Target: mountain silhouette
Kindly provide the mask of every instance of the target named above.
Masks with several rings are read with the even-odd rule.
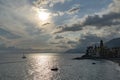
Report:
[[[120,47],[120,38],[117,38],[113,39],[105,43],[106,46],[111,48],[114,47]]]

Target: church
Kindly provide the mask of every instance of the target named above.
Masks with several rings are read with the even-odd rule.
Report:
[[[91,46],[87,47],[86,54],[87,56],[94,57],[108,58],[113,58],[120,57],[120,48],[119,47],[109,48],[104,45],[103,40],[101,40],[99,44],[99,46]]]

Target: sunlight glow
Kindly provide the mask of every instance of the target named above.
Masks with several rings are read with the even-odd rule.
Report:
[[[48,20],[49,17],[49,13],[43,11],[39,11],[38,14],[40,20],[44,21]]]

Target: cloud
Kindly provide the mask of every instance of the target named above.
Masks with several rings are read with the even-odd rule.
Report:
[[[100,28],[104,27],[109,26],[109,27],[119,25],[120,23],[120,13],[108,13],[110,14],[105,14],[101,16],[99,15],[89,16],[82,18],[79,22],[75,23],[72,24],[67,26],[66,24],[65,26],[58,28],[60,29],[56,32],[54,33],[60,33],[70,31],[79,31],[83,29],[83,27],[88,26],[96,26],[96,28]]]
[[[65,45],[60,45],[56,46],[56,47],[65,49],[70,47],[67,46]]]
[[[113,3],[110,4],[108,8],[108,11],[113,12],[120,13],[120,7],[119,3],[120,5],[120,0],[113,0]]]
[[[64,34],[68,35],[66,34],[72,34],[69,32],[72,32],[73,35],[78,34],[76,33],[80,34],[80,39],[77,41],[72,41],[70,40],[65,42],[64,44],[67,43],[70,45],[74,44],[71,48],[75,50],[82,50],[80,51],[84,50],[85,52],[86,47],[94,44],[99,42],[99,40],[103,39],[105,41],[109,40],[113,38],[120,37],[120,9],[119,5],[120,1],[118,0],[114,0],[114,2],[110,4],[108,8],[107,9],[102,11],[103,12],[96,13],[91,15],[87,15],[82,18],[77,17],[73,18],[70,18],[72,19],[65,22],[69,23],[71,24],[64,24],[59,27],[59,25],[55,31],[55,34]],[[69,33],[67,33],[68,31]]]
[[[57,39],[63,39],[65,37],[59,36],[58,35],[54,38]]]
[[[74,48],[68,49],[67,53],[68,52],[78,52],[76,53],[81,52],[85,52],[86,48],[86,47],[96,44],[98,44],[101,39],[106,40],[103,38],[95,36],[97,35],[91,34],[86,36],[85,36],[81,38],[81,36],[78,41],[77,43],[76,41],[76,46],[72,47]]]
[[[82,26],[81,26],[78,24],[74,24],[69,26],[68,25],[60,26],[62,27],[58,28],[57,29],[54,33],[54,34],[59,33],[70,31],[73,31],[71,32],[82,30]]]
[[[71,40],[66,43],[71,44],[76,44],[78,42],[75,41],[71,41]]]
[[[53,7],[55,4],[60,3],[62,4],[66,2],[67,1],[72,1],[70,0],[36,0],[35,2],[34,0],[34,5],[37,7],[47,7],[45,6]]]
[[[1,28],[0,29],[0,36],[10,39],[17,39],[22,37],[20,36],[8,31]]]
[[[70,9],[69,12],[70,13],[78,12],[80,8],[72,8],[74,9]]]
[[[71,9],[67,11],[68,14],[72,14],[77,13],[80,9],[80,4],[75,4]]]
[[[120,1],[118,0],[114,0],[114,2],[109,5],[108,9],[97,14],[96,15],[93,11],[93,15],[89,15],[82,18],[80,14],[87,14],[87,12],[79,12],[82,11],[83,7],[81,8],[80,4],[77,5],[76,1],[74,5],[74,0],[69,0],[0,0],[0,24],[4,26],[0,26],[0,40],[8,46],[13,46],[25,48],[34,48],[49,49],[51,48],[56,49],[56,45],[58,50],[59,47],[62,48],[62,45],[65,45],[66,49],[75,47],[79,43],[81,46],[86,44],[80,44],[80,41],[75,41],[72,39],[78,37],[82,38],[81,40],[85,38],[86,40],[93,36],[95,36],[98,38],[102,38],[119,37],[120,33],[120,27],[119,29],[120,19],[120,9],[119,5]],[[41,9],[45,9],[46,12],[50,13],[50,20],[42,22],[38,17],[38,11]],[[65,3],[67,1],[72,1],[71,3]],[[57,34],[51,34],[52,32]],[[62,26],[57,26],[57,25],[61,25]],[[65,7],[64,9],[61,7]]]
[[[51,24],[49,23],[46,23],[42,24],[42,26],[45,26]]]
[[[85,17],[85,19],[81,26],[88,26],[86,25],[94,26],[99,27],[97,28],[101,27],[115,25],[119,25],[120,23],[120,21],[118,21],[116,20],[120,19],[120,14],[118,13],[108,13],[110,14],[105,14],[100,16],[100,15],[89,16]],[[115,19],[116,21],[114,21]]]
[[[118,7],[119,4],[117,3],[120,3],[120,1],[118,0],[114,0],[114,2],[110,4],[107,10],[106,11],[108,12],[103,11],[105,12],[101,12],[96,14],[84,16],[83,18],[78,18],[76,19],[75,17],[76,21],[75,23],[74,18],[73,18],[67,22],[71,24],[67,25],[63,25],[62,27],[57,28],[56,32],[54,33],[57,33],[70,32],[70,31],[73,32],[84,30],[82,29],[87,26],[91,27],[95,27],[99,29],[102,28],[106,27],[110,27],[120,25],[120,12],[119,11],[120,7]],[[117,8],[115,10],[111,8]],[[75,8],[75,11],[77,9],[79,8]],[[72,10],[73,12],[74,10],[74,9]]]
[[[15,0],[17,1],[12,0],[8,1],[10,0],[1,0],[0,5],[0,24],[3,26],[0,26],[0,38],[2,38],[2,43],[3,41],[5,45],[10,46],[14,46],[24,48],[39,48],[37,47],[46,48],[44,47],[48,44],[47,41],[50,37],[49,38],[50,34],[47,34],[51,32],[49,31],[42,31],[46,29],[46,30],[50,28],[51,27],[43,27],[42,29],[42,24],[39,19],[36,11],[34,8],[33,4],[31,3],[34,1],[30,0]],[[45,47],[47,48],[50,46]],[[40,44],[37,44],[38,43]]]
[[[75,47],[77,44],[77,40],[75,39],[72,40],[72,39],[65,36],[64,37],[60,35],[56,35],[55,38],[54,36],[52,40],[51,38],[49,42],[52,46],[53,45],[58,48],[61,49],[69,49]]]
[[[77,13],[80,9],[80,4],[76,4],[74,5],[73,6],[73,7],[67,10],[63,11],[57,11],[52,13],[52,16],[58,16],[71,15]]]

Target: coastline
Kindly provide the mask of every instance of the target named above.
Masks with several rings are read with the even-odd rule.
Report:
[[[99,59],[100,60],[101,59],[102,61],[102,59],[111,61],[118,64],[120,67],[120,58],[106,58],[94,57],[87,57],[83,56],[85,57],[81,56],[83,57],[76,57],[71,60],[81,60],[90,59],[95,60]]]
[[[111,61],[118,64],[120,67],[120,58],[118,59],[110,59],[110,61]]]

